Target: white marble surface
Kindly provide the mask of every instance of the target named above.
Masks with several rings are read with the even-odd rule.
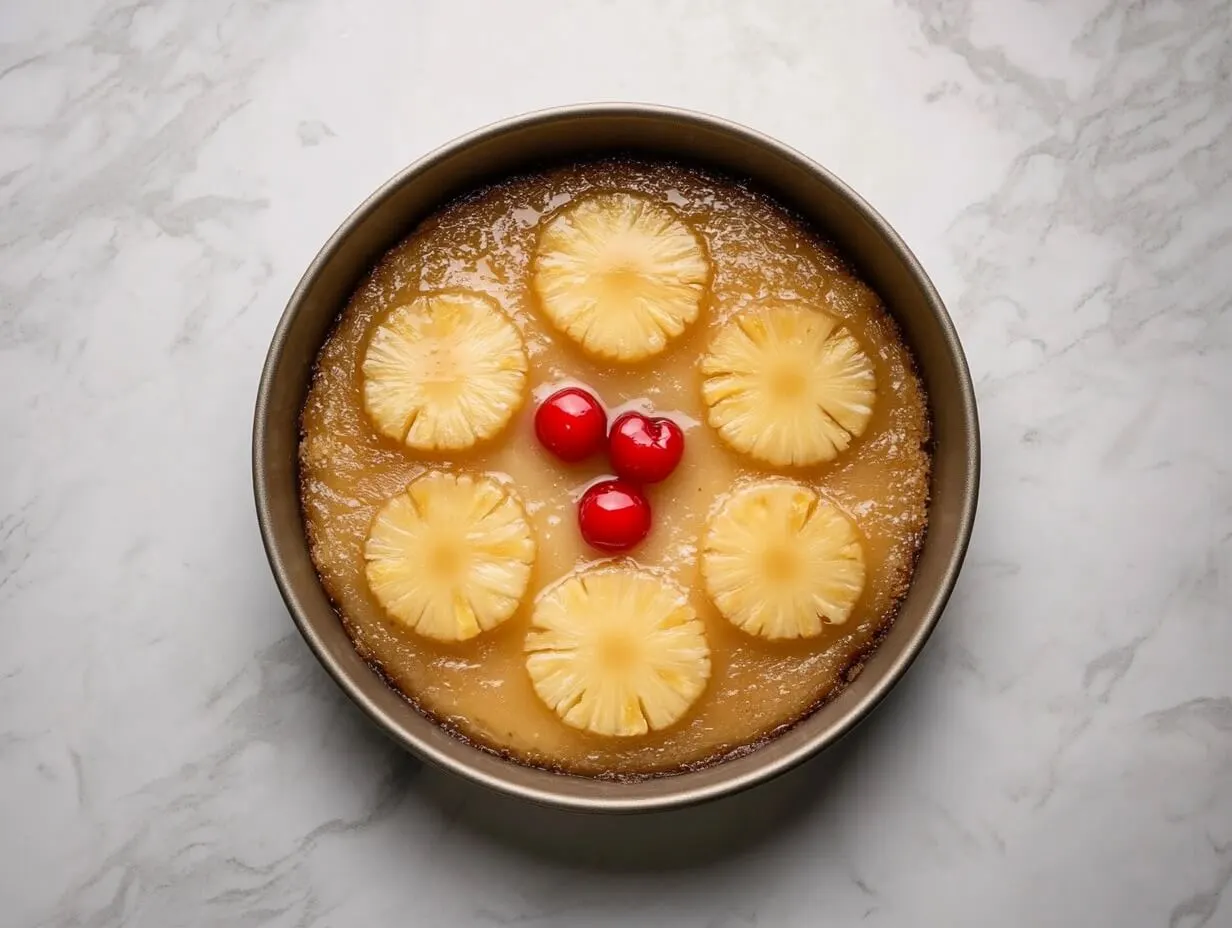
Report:
[[[914,0],[613,3],[275,0],[7,0],[0,8],[0,919],[5,926],[353,925],[686,926],[1232,926],[1232,7],[1224,0]],[[248,483],[250,419],[259,366],[284,301],[313,253],[353,205],[409,160],[480,123],[547,104],[606,99],[650,100],[712,111],[776,135],[832,167],[882,210],[919,254],[953,311],[978,382],[986,461],[978,528],[959,592],[926,653],[886,707],[853,739],[785,783],[722,807],[655,821],[584,821],[496,801],[420,768],[388,744],[338,693],[295,634],[263,561]]]

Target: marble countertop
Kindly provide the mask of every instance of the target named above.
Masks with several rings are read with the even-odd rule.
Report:
[[[0,902],[4,925],[129,926],[773,926],[1232,926],[1232,9],[1225,0],[869,0],[859,3],[499,2],[10,0],[0,8]],[[489,796],[420,766],[385,740],[335,688],[295,632],[267,570],[253,514],[249,470],[251,413],[260,364],[283,304],[312,255],[351,208],[396,170],[433,147],[488,121],[545,105],[617,98],[710,110],[779,137],[835,170],[885,214],[922,258],[955,316],[978,386],[986,462],[976,536],[956,595],[927,651],[881,711],[839,748],[777,784],[722,805],[650,819],[599,820],[551,814]]]

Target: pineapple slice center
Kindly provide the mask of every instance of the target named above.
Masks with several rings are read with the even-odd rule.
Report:
[[[607,243],[604,252],[596,258],[595,270],[591,278],[591,286],[597,298],[620,299],[654,298],[658,284],[655,277],[656,269],[645,253],[644,243],[626,235]]]
[[[638,643],[628,634],[618,633],[604,636],[598,644],[597,650],[600,663],[608,672],[624,673],[637,665],[642,657]]]
[[[772,395],[778,400],[793,400],[799,398],[805,393],[808,386],[808,376],[795,365],[780,367],[771,373],[769,380],[769,388]]]
[[[440,344],[433,346],[425,360],[422,382],[425,396],[432,402],[441,403],[452,403],[459,397],[467,382],[467,374],[463,366],[459,361],[458,354],[451,346]]]
[[[465,373],[459,371],[458,358],[452,346],[446,343],[438,343],[431,346],[425,361],[425,368],[423,377],[426,382],[434,384],[456,384],[465,379]]]
[[[803,572],[803,561],[798,552],[786,545],[772,544],[767,546],[762,555],[762,567],[766,580],[777,585],[793,584],[800,579]]]
[[[437,541],[427,553],[427,569],[435,579],[453,585],[465,577],[469,566],[469,555],[464,545],[457,539],[448,538]]]
[[[602,273],[602,287],[610,291],[625,296],[634,296],[644,287],[645,277],[640,269],[628,263],[617,263],[610,269]]]

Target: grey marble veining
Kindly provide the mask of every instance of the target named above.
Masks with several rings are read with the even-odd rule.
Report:
[[[0,8],[0,904],[5,926],[231,925],[808,926],[819,925],[1232,926],[1232,152],[1232,7],[1224,0],[871,0],[862,3],[438,2],[11,0]],[[927,266],[956,318],[978,385],[986,455],[981,509],[968,565],[938,634],[895,696],[858,734],[815,764],[722,810],[646,820],[592,820],[532,811],[437,776],[385,742],[336,691],[294,632],[266,570],[250,503],[248,444],[257,372],[276,319],[301,270],[342,217],[383,179],[430,148],[482,123],[534,107],[593,99],[635,99],[689,106],[743,121],[798,147],[844,176],[896,225]]]

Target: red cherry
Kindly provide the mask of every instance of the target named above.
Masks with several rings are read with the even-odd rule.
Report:
[[[595,396],[581,388],[569,387],[554,393],[541,404],[535,414],[535,431],[540,443],[560,459],[570,462],[580,461],[600,450],[606,439],[607,414]]]
[[[589,487],[579,503],[579,527],[584,540],[593,547],[612,552],[629,550],[645,538],[651,526],[651,510],[649,502],[637,487],[620,480],[606,480]]]
[[[667,478],[680,462],[684,449],[684,434],[677,424],[666,418],[650,418],[636,412],[628,412],[618,417],[612,426],[609,438],[609,455],[614,470],[621,477],[641,483],[655,483]]]

